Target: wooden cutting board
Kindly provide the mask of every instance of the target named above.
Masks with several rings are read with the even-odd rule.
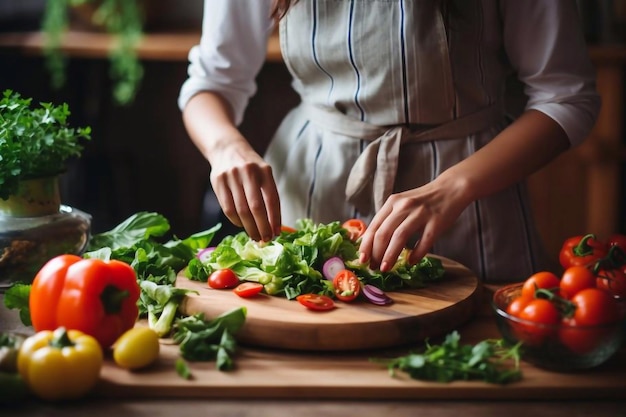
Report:
[[[230,290],[217,290],[209,288],[205,282],[192,281],[179,274],[176,283],[177,287],[193,290],[199,294],[189,294],[181,305],[182,312],[188,315],[203,313],[210,318],[235,308],[244,306],[247,310],[246,322],[236,337],[242,345],[313,351],[338,351],[361,350],[400,346],[445,334],[469,320],[473,315],[480,302],[479,281],[468,268],[447,258],[441,258],[446,272],[439,282],[429,283],[426,288],[387,293],[395,302],[386,306],[377,306],[362,300],[349,303],[337,302],[334,310],[322,312],[308,310],[297,302],[280,297],[262,295],[247,299],[239,297]]]

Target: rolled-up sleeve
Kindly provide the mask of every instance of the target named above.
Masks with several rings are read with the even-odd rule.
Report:
[[[503,41],[508,58],[520,79],[525,85],[525,92],[528,97],[526,108],[540,111],[552,118],[565,130],[572,147],[578,145],[587,137],[594,125],[600,109],[600,98],[596,90],[596,72],[590,60],[587,47],[579,23],[578,9],[574,0],[504,0],[501,2],[503,21]]]
[[[179,92],[178,105],[182,111],[192,97],[202,91],[210,91],[220,94],[231,106],[235,124],[240,124],[250,97],[256,92],[255,78],[264,62],[266,55],[268,38],[272,30],[273,24],[270,14],[271,0],[205,0],[204,5],[202,33],[200,43],[191,48],[189,55],[188,77],[184,82]]]

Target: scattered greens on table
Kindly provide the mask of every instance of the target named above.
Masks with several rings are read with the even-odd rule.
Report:
[[[371,284],[383,290],[396,290],[404,288],[417,288],[425,286],[427,282],[437,280],[443,276],[444,269],[439,258],[426,257],[417,265],[410,265],[403,251],[393,268],[388,272],[374,271],[358,261],[358,244],[348,239],[347,232],[338,221],[327,224],[315,224],[309,219],[300,219],[296,232],[284,233],[269,242],[255,242],[244,232],[225,237],[214,249],[205,260],[192,259],[186,270],[186,276],[192,280],[205,281],[213,271],[228,268],[232,269],[241,280],[262,283],[266,293],[291,299],[306,293],[314,293],[333,296],[332,283],[322,277],[321,269],[324,262],[332,257],[337,256],[343,260],[347,268],[355,272],[364,284]]]
[[[486,339],[474,345],[460,343],[460,335],[456,330],[447,335],[441,345],[433,345],[426,342],[425,350],[420,353],[411,353],[405,356],[390,359],[372,358],[370,361],[386,365],[391,375],[395,376],[396,371],[404,372],[414,379],[442,382],[450,382],[456,380],[481,380],[488,383],[505,384],[519,380],[523,376],[519,367],[520,355],[520,344],[508,347],[502,339]]]

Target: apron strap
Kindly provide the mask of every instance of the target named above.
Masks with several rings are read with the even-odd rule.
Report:
[[[357,159],[350,172],[345,191],[347,200],[366,216],[377,212],[392,193],[398,168],[398,160],[401,144],[413,142],[442,140],[460,138],[483,130],[501,121],[504,115],[503,109],[497,104],[440,125],[415,130],[405,126],[386,127],[373,125],[347,116],[333,108],[316,106],[306,103],[301,104],[306,116],[311,122],[332,133],[370,142]]]

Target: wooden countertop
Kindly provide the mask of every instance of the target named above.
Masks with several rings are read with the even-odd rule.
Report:
[[[543,371],[523,362],[524,380],[503,387],[479,382],[457,381],[450,384],[432,383],[401,378],[391,378],[384,369],[365,361],[375,353],[370,352],[351,354],[318,354],[242,348],[237,360],[239,372],[220,372],[214,369],[214,362],[191,366],[197,380],[186,381],[174,375],[173,362],[177,355],[176,346],[165,344],[159,364],[153,371],[131,373],[106,363],[102,381],[91,398],[63,404],[29,403],[11,409],[11,416],[46,416],[50,415],[81,416],[87,413],[93,417],[116,415],[123,417],[139,415],[232,416],[278,417],[331,415],[358,415],[362,417],[389,415],[396,417],[427,415],[432,417],[457,416],[473,417],[505,414],[509,417],[535,415],[549,415],[553,417],[570,417],[574,415],[623,416],[626,405],[623,395],[626,389],[626,350],[622,350],[606,365],[591,371],[568,374]],[[476,317],[460,329],[462,341],[471,342],[497,335],[488,306],[486,302]],[[13,312],[0,307],[0,330],[15,329],[17,317]],[[491,294],[487,288],[484,300],[488,300]]]

